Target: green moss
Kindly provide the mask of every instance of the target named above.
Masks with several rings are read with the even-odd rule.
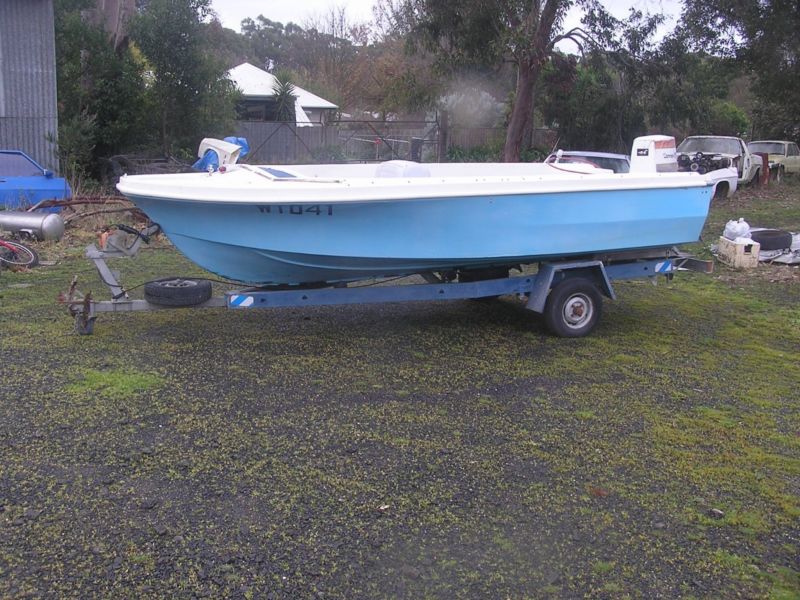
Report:
[[[102,370],[86,369],[82,371],[80,379],[67,386],[67,390],[72,393],[82,395],[93,393],[110,398],[119,399],[126,399],[138,393],[160,387],[164,382],[164,377],[151,373],[145,373],[128,370]]]
[[[596,561],[592,566],[592,572],[596,575],[602,576],[607,574],[614,570],[616,563],[615,561]]]

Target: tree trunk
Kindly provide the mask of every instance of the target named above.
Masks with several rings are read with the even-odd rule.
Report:
[[[539,69],[535,68],[529,58],[519,63],[515,96],[507,131],[503,158],[505,162],[519,162],[522,145],[526,129],[531,117],[533,102],[533,89],[539,73]]]

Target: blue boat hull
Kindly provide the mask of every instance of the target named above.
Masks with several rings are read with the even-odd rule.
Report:
[[[697,241],[707,216],[711,195],[711,187],[551,193],[382,201],[292,205],[198,202],[131,196],[132,201],[161,226],[176,247],[195,263],[212,272],[232,280],[259,285],[349,281],[438,270],[513,265],[551,258],[669,246]]]

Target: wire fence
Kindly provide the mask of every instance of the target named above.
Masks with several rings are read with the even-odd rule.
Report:
[[[433,121],[343,121],[332,124],[309,127],[290,123],[238,121],[235,135],[248,138],[252,153],[245,161],[252,163],[285,164],[309,162],[377,162],[396,159],[412,160],[420,162],[439,162],[448,160],[448,155],[475,149],[486,148],[495,153],[501,152],[505,134],[505,128],[469,127],[448,127],[445,119],[443,122]],[[555,142],[555,131],[540,128],[532,131],[532,142],[535,147],[550,148]]]

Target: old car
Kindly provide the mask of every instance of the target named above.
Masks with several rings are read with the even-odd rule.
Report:
[[[555,162],[564,163],[588,163],[600,168],[611,170],[616,173],[628,173],[630,170],[630,158],[626,155],[602,152],[582,151],[559,151],[559,153],[553,153],[548,156],[545,162],[551,163]]]
[[[43,167],[25,153],[19,150],[0,150],[0,209],[15,210],[23,210],[31,207],[44,200],[54,200],[67,199],[71,197],[71,190],[67,181],[63,178],[55,176],[53,172]],[[56,208],[46,210],[53,211],[60,210]]]
[[[771,177],[775,180],[780,181],[785,173],[795,175],[800,174],[800,150],[797,143],[788,141],[768,140],[763,141],[755,141],[748,143],[748,149],[753,153],[763,153],[768,155]]]
[[[710,171],[733,166],[738,170],[738,184],[759,184],[762,171],[762,161],[752,155],[747,146],[741,138],[729,136],[718,136],[704,135],[687,137],[677,146],[677,162],[680,170],[689,170]]]

